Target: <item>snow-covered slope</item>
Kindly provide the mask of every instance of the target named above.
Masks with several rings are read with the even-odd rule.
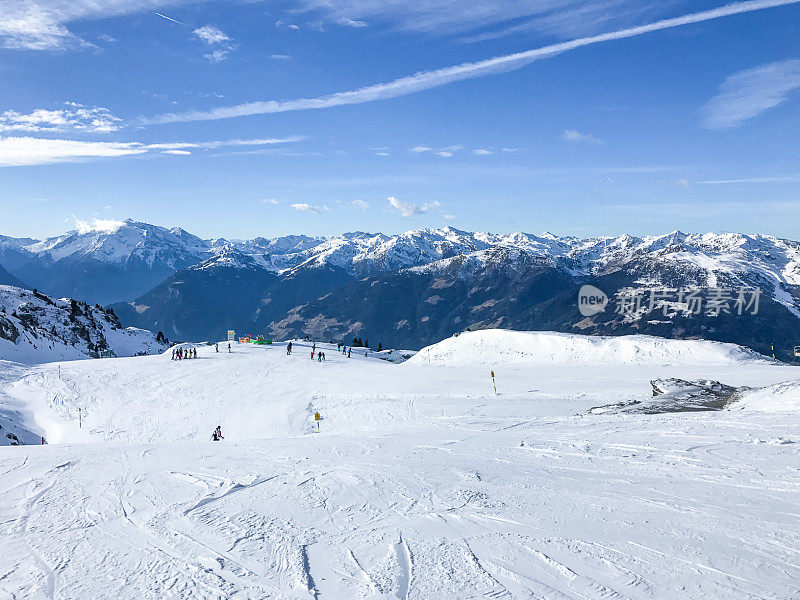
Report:
[[[748,390],[740,392],[738,400],[727,407],[731,410],[759,411],[770,412],[793,412],[800,415],[800,381],[789,381],[762,388]]]
[[[423,349],[410,359],[408,363],[501,365],[510,364],[619,365],[624,364],[659,365],[682,364],[732,364],[750,362],[766,363],[769,359],[751,350],[737,345],[701,340],[672,340],[642,335],[611,337],[579,335],[549,332],[520,332],[494,329],[463,333]]]
[[[13,433],[8,419],[24,419],[27,444],[46,436],[49,445],[0,448],[0,597],[42,599],[270,598],[299,600],[558,599],[794,599],[797,594],[797,528],[800,445],[800,413],[585,414],[591,406],[651,397],[653,378],[713,379],[734,386],[764,386],[800,376],[797,368],[751,360],[717,363],[583,365],[556,363],[515,363],[511,357],[498,357],[496,394],[486,364],[392,363],[355,354],[349,360],[329,344],[317,344],[328,356],[327,362],[310,361],[310,343],[297,341],[290,356],[282,343],[268,346],[198,347],[198,359],[171,361],[170,355],[83,361],[27,367],[0,365],[0,433]],[[215,425],[222,425],[223,442],[208,440]],[[315,411],[322,417],[316,434]]]
[[[134,328],[123,328],[113,313],[99,307],[67,299],[54,299],[40,293],[10,286],[0,285],[0,360],[4,360],[28,364],[106,356],[133,356],[137,354],[163,351],[166,345],[158,341],[152,332]]]

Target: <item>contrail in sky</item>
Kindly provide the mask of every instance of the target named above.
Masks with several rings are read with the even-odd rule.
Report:
[[[156,12],[155,13],[155,14],[165,19],[181,25],[185,25],[185,24],[172,18],[160,13]]]
[[[423,71],[385,83],[373,84],[356,90],[341,92],[315,98],[305,98],[282,101],[259,101],[201,111],[163,114],[155,117],[141,119],[141,124],[156,124],[214,120],[245,116],[327,108],[389,99],[411,94],[451,83],[519,69],[532,62],[585,46],[643,35],[648,33],[716,19],[724,17],[798,3],[800,0],[752,0],[733,3],[713,9],[662,20],[652,23],[550,45],[539,48],[480,61],[427,71]]]

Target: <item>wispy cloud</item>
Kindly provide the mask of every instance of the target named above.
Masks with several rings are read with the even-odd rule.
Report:
[[[287,29],[296,31],[301,29],[298,25],[290,23],[285,22],[282,20],[277,20],[275,23],[275,27],[279,29]]]
[[[73,102],[66,102],[65,108],[51,109],[38,109],[25,113],[9,110],[0,113],[0,131],[49,132],[81,131],[99,133],[105,133],[118,130],[122,120],[112,114],[106,107],[89,107]]]
[[[478,148],[478,149],[473,150],[473,154],[480,156],[486,156],[494,154],[495,153],[491,150],[486,149],[482,148]]]
[[[454,152],[442,150],[435,153],[437,155],[443,158],[450,158],[454,156]]]
[[[223,61],[227,58],[231,51],[227,49],[218,49],[205,54],[202,56],[211,63],[218,63]]]
[[[707,185],[719,185],[742,184],[763,184],[786,183],[791,183],[800,182],[800,174],[793,175],[778,176],[762,177],[757,177],[730,179],[711,180],[697,181],[696,184]]]
[[[347,17],[343,17],[338,20],[337,23],[343,26],[355,28],[364,28],[369,26],[366,21],[356,19],[352,19]]]
[[[607,21],[629,17],[641,3],[653,10],[653,3],[639,0],[480,0],[413,0],[301,0],[297,3],[303,8],[318,11],[327,22],[340,23],[345,19],[360,21],[364,19],[390,25],[396,29],[438,35],[448,35],[476,30],[491,29],[491,38],[504,35],[509,23],[520,23],[521,30],[536,30],[555,34],[595,31]],[[663,3],[656,3],[656,7],[663,7]]]
[[[180,155],[189,154],[193,149],[202,150],[215,149],[223,147],[263,146],[288,143],[300,141],[304,138],[299,135],[285,138],[277,138],[199,142],[172,142],[145,144],[138,142],[92,142],[73,140],[36,138],[32,137],[0,137],[0,167],[29,166],[107,158],[112,158],[153,153]]]
[[[267,204],[274,205],[278,205],[279,203],[278,199],[272,198],[265,198],[261,200],[262,203]]]
[[[292,59],[292,55],[280,54],[273,54],[269,56],[271,59],[276,60],[287,61]]]
[[[360,199],[355,199],[357,200],[353,200],[351,204],[357,208],[358,208],[363,211],[365,211],[369,208],[370,204],[369,203],[365,201]]]
[[[142,119],[143,124],[201,121],[294,111],[321,109],[390,99],[449,84],[454,82],[516,70],[533,62],[585,46],[638,36],[653,32],[711,20],[728,16],[800,2],[800,0],[751,0],[726,5],[715,9],[685,15],[652,23],[550,45],[539,48],[480,61],[428,71],[424,71],[386,83],[375,84],[350,91],[336,93],[320,97],[281,101],[274,100],[253,102],[203,111],[164,114],[154,117]]]
[[[395,197],[389,197],[387,200],[392,209],[398,213],[402,217],[407,218],[428,212],[434,209],[437,209],[441,206],[439,202],[426,203],[422,205],[418,205],[410,202],[402,201]]]
[[[720,87],[718,93],[702,109],[704,127],[711,129],[721,129],[735,127],[788,100],[791,93],[800,88],[800,60],[793,59],[768,64],[738,72],[728,77]]]
[[[298,211],[303,212],[315,214],[319,214],[321,211],[320,207],[315,206],[307,203],[295,203],[290,205],[292,206],[290,207]]]
[[[102,158],[107,158],[143,154],[149,151],[142,144],[122,142],[92,142],[68,140],[58,140],[27,137],[7,137],[0,139],[0,167],[39,165]]]
[[[418,153],[423,153],[428,152],[433,150],[433,148],[428,146],[427,146],[422,145],[411,148],[411,152]]]
[[[561,137],[566,141],[574,143],[585,143],[597,145],[602,143],[600,139],[591,134],[582,133],[574,129],[566,129]]]

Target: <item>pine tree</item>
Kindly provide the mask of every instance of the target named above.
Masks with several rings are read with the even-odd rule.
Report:
[[[369,345],[368,340],[365,340],[364,345],[364,347],[369,348]]]
[[[383,343],[379,342],[378,347],[378,352],[381,352],[383,348],[382,349],[382,344]]]

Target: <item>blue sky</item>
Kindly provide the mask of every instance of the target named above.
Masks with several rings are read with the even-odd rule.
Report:
[[[299,233],[325,234],[356,230],[393,232],[419,227],[451,226],[471,230],[549,232],[578,235],[736,230],[800,238],[800,3],[776,0],[737,3],[629,0],[578,2],[571,0],[336,0],[191,2],[182,0],[4,0],[0,12],[0,234],[39,237],[60,233],[81,221],[133,218],[167,226],[179,225],[201,236],[249,237]]]

